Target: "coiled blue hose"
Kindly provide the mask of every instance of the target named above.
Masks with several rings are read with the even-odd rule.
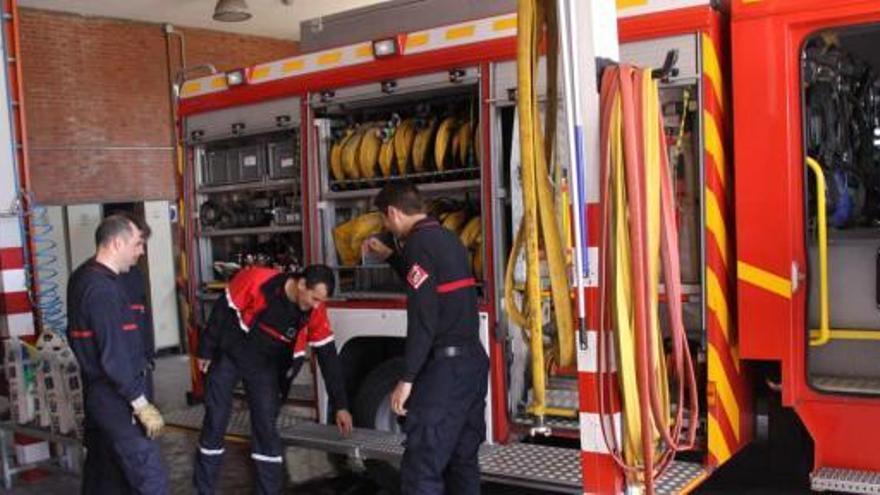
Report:
[[[45,206],[36,205],[31,208],[31,227],[36,267],[37,286],[39,290],[37,294],[37,303],[43,329],[47,329],[59,334],[62,338],[66,337],[67,318],[65,305],[59,291],[63,290],[58,283],[59,270],[58,265],[57,242],[51,237],[54,227],[48,217],[48,210]]]
[[[40,327],[36,330],[50,330],[66,340],[67,321],[65,304],[60,294],[61,289],[58,279],[60,272],[59,267],[58,246],[51,235],[54,228],[48,216],[48,210],[45,206],[37,205],[29,193],[27,199],[19,204],[25,205],[20,212],[20,218],[29,217],[35,270],[31,271],[31,260],[24,226],[25,222],[21,221],[23,248],[25,252],[25,271],[27,275],[28,293],[37,300],[31,302],[38,310]],[[36,274],[36,291],[32,275]]]

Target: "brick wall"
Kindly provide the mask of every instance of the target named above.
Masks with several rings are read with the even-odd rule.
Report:
[[[46,204],[62,204],[173,199],[175,195],[168,73],[165,38],[160,25],[112,19],[86,17],[32,9],[21,9],[22,60],[32,188],[39,202]],[[211,62],[221,71],[294,55],[298,50],[295,42],[197,29],[176,27],[186,36],[187,66]],[[175,72],[178,67],[177,38],[173,38],[171,66]]]

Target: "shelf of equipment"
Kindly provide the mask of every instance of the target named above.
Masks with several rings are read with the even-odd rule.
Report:
[[[215,186],[202,186],[197,189],[198,194],[209,194],[234,192],[255,191],[262,191],[282,189],[289,187],[296,186],[298,182],[294,179],[281,179],[279,180],[269,180],[241,183],[228,184]]]
[[[479,188],[481,181],[477,178],[470,178],[455,180],[445,180],[460,177],[478,176],[479,168],[470,168],[468,169],[456,169],[440,172],[430,172],[407,174],[406,176],[385,178],[381,179],[331,181],[331,187],[344,188],[354,188],[350,190],[331,190],[326,192],[324,196],[326,200],[343,199],[356,199],[369,198],[375,196],[385,182],[404,181],[409,181],[417,184],[420,191],[427,192],[473,189]],[[356,188],[365,186],[367,188]]]
[[[298,232],[302,231],[302,225],[278,225],[276,226],[252,227],[245,228],[225,229],[204,229],[201,233],[201,237],[213,237],[230,236],[251,235],[272,234],[281,233]]]

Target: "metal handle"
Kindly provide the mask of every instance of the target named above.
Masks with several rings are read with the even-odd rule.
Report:
[[[809,342],[811,346],[823,346],[831,340],[831,331],[829,325],[828,278],[827,241],[826,202],[826,181],[821,167],[815,159],[807,156],[806,161],[809,168],[814,172],[816,181],[818,241],[819,267],[819,276],[820,322],[817,336],[811,335]]]

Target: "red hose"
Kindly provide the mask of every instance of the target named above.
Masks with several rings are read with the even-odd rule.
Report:
[[[672,374],[677,386],[677,412],[670,426],[661,403],[661,391],[654,372],[656,365],[653,347],[657,345],[651,331],[649,291],[650,255],[647,251],[645,177],[642,171],[645,165],[644,128],[636,118],[643,113],[642,84],[649,73],[623,65],[607,69],[603,76],[600,95],[601,123],[601,167],[600,178],[602,231],[599,274],[600,299],[599,304],[598,352],[599,382],[597,390],[603,436],[610,453],[620,467],[630,473],[641,473],[647,493],[654,493],[654,482],[671,464],[676,452],[694,448],[699,415],[697,384],[682,317],[681,286],[674,204],[665,140],[660,139],[661,250],[663,273],[667,290],[672,349]],[[606,398],[615,391],[609,389],[606,333],[617,327],[611,305],[613,288],[607,273],[620,261],[614,258],[615,239],[611,235],[610,221],[613,208],[610,192],[611,174],[611,121],[614,99],[618,92],[621,98],[626,195],[627,199],[631,256],[631,284],[633,291],[636,379],[638,394],[643,466],[627,465],[615,440],[607,431],[604,418],[608,416]],[[659,432],[664,449],[655,460],[654,428]],[[690,412],[686,440],[682,442],[685,405]],[[658,121],[659,133],[662,138],[662,122]]]

